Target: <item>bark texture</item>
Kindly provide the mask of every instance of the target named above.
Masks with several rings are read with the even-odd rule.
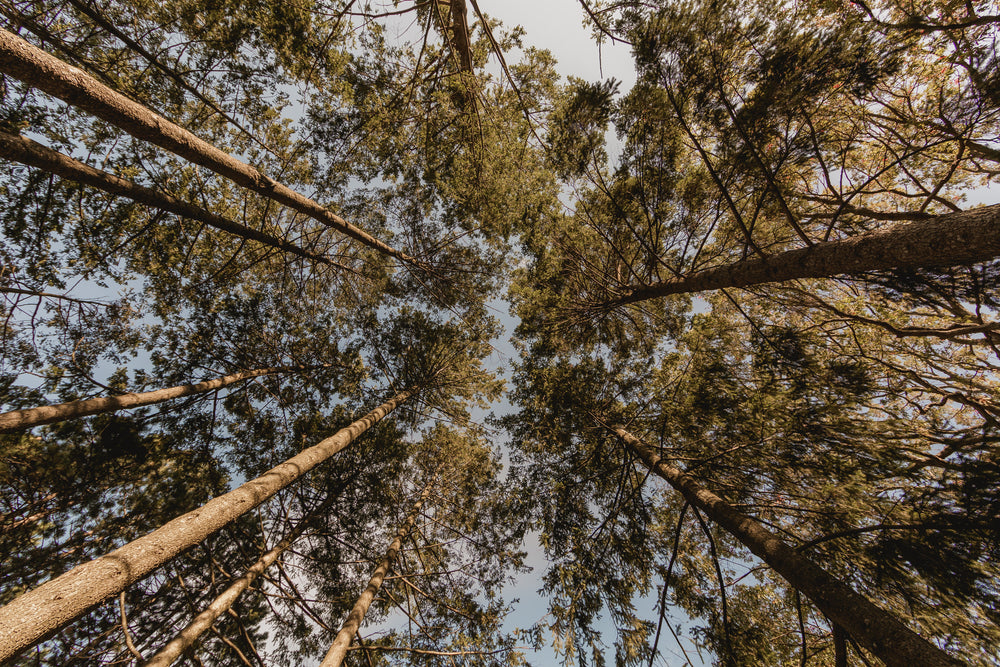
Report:
[[[451,28],[454,47],[459,59],[461,71],[472,72],[473,66],[469,31],[468,26],[468,13],[465,0],[450,0],[450,11],[452,22]]]
[[[229,610],[241,594],[296,541],[315,518],[323,515],[332,503],[334,496],[330,496],[322,505],[302,519],[289,534],[251,566],[244,575],[237,579],[202,612],[195,617],[190,624],[145,663],[143,667],[167,667],[177,660],[204,632],[210,628],[220,616]]]
[[[347,235],[382,253],[411,264],[420,265],[415,259],[375,238],[331,212],[316,202],[271,179],[253,167],[235,158],[184,129],[106,86],[84,72],[35,47],[8,31],[0,30],[0,71],[90,113],[139,139],[152,143],[194,163],[207,168],[239,185],[291,208]]]
[[[123,196],[138,203],[150,206],[182,217],[201,222],[217,229],[311,260],[349,270],[344,266],[326,257],[306,250],[294,244],[230,220],[156,190],[136,184],[128,180],[94,168],[24,137],[13,135],[0,131],[0,156],[118,196]]]
[[[46,638],[170,560],[269,498],[347,446],[361,434],[412,396],[414,392],[407,390],[397,394],[361,419],[256,478],[192,511],[172,520],[153,532],[95,560],[80,565],[60,576],[18,597],[0,609],[0,665]]]
[[[815,564],[752,518],[737,511],[715,494],[703,488],[691,477],[666,463],[655,451],[621,426],[611,426],[612,430],[619,435],[631,450],[654,472],[682,494],[691,505],[703,511],[789,582],[793,587],[810,598],[827,617],[890,667],[952,667],[963,664],[913,632],[892,615],[881,609]]]
[[[288,371],[293,369],[281,368],[267,368],[240,372],[194,384],[181,385],[142,393],[129,393],[115,396],[101,397],[8,412],[0,414],[0,433],[16,431],[51,423],[98,414],[158,403],[177,398],[206,392],[228,386],[247,379]]]
[[[388,573],[392,563],[397,557],[403,541],[413,527],[420,509],[432,491],[434,484],[432,479],[425,487],[410,513],[402,525],[373,574],[366,589],[362,592],[334,640],[320,667],[340,667],[353,640],[358,631],[370,605],[381,586],[385,577]]]
[[[802,278],[820,278],[879,270],[958,266],[987,261],[1000,256],[1000,204],[936,216],[923,221],[895,226],[887,230],[863,234],[853,237],[698,271],[686,276],[632,289],[606,305],[612,307],[669,295],[785,281]]]

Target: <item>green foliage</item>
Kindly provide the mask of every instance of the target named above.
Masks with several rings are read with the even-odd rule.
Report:
[[[558,175],[564,179],[581,176],[587,171],[592,160],[599,162],[606,158],[603,148],[604,140],[612,114],[613,99],[619,85],[614,79],[592,83],[570,78],[570,87],[565,97],[551,115],[550,122],[548,154]]]
[[[301,520],[305,534],[184,657],[190,664],[316,663],[426,484],[433,489],[373,607],[351,664],[453,664],[449,651],[480,665],[523,664],[505,620],[512,610],[503,588],[525,570],[524,542],[536,536],[548,559],[541,579],[550,614],[521,635],[537,646],[549,640],[567,664],[649,665],[665,652],[664,622],[681,615],[680,650],[702,650],[724,665],[835,664],[832,630],[817,608],[652,475],[608,426],[622,423],[665,458],[925,636],[974,665],[996,663],[999,543],[996,265],[921,269],[621,303],[634,290],[756,256],[846,237],[960,208],[965,196],[998,177],[997,20],[986,2],[853,3],[589,2],[596,33],[631,42],[639,81],[626,92],[613,80],[560,82],[553,57],[469,7],[471,72],[462,66],[449,2],[393,3],[420,35],[401,42],[369,3],[182,0],[5,2],[3,25],[416,259],[400,262],[5,76],[0,89],[0,130],[26,135],[92,165],[334,259],[339,267],[323,266],[13,163],[0,173],[0,288],[6,313],[0,331],[0,397],[8,409],[181,385],[248,369],[281,368],[238,385],[128,412],[102,414],[0,437],[0,602],[143,534],[329,437],[402,389],[416,395],[303,480],[124,591],[127,625],[146,659]],[[18,664],[119,664],[135,658],[122,637],[120,601],[109,601],[53,636]],[[510,445],[475,420],[505,395],[493,344],[504,328],[489,312],[505,294],[518,321],[510,400],[517,410],[489,423],[504,426]],[[849,640],[851,665],[869,658]]]

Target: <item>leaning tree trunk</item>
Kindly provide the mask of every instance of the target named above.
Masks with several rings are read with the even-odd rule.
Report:
[[[146,392],[94,398],[0,413],[0,434],[71,419],[159,403],[173,399],[202,393],[226,387],[244,380],[262,376],[298,370],[293,368],[275,367],[240,372],[193,384],[181,385]]]
[[[220,616],[229,610],[241,594],[297,540],[313,520],[323,515],[332,504],[335,496],[330,495],[321,505],[301,519],[293,530],[273,548],[266,553],[249,568],[244,575],[237,579],[204,610],[199,614],[179,633],[146,662],[143,667],[167,667],[179,658],[204,632],[210,628]]]
[[[397,557],[402,544],[415,522],[420,509],[433,489],[434,483],[433,479],[426,486],[393,540],[373,574],[366,589],[362,592],[335,638],[320,667],[340,667],[353,640],[358,631],[370,605],[381,586],[393,562]]]
[[[18,597],[0,609],[0,664],[55,633],[63,626],[73,621],[229,523],[237,519],[349,445],[356,438],[413,395],[414,391],[404,390],[361,419],[256,478],[192,511],[174,519],[152,533],[131,542],[104,556],[78,566],[66,573]]]
[[[951,667],[962,664],[909,629],[891,614],[881,609],[815,564],[752,518],[735,510],[721,498],[700,486],[694,479],[677,468],[670,466],[651,448],[621,426],[611,426],[633,452],[654,472],[681,493],[691,505],[703,511],[790,583],[796,589],[810,598],[829,619],[842,628],[863,646],[891,667]]]
[[[622,296],[599,305],[603,310],[662,296],[785,281],[802,278],[822,278],[868,271],[966,265],[990,260],[1000,256],[1000,204],[962,211],[944,214],[923,221],[899,225],[888,229],[742,261],[727,265],[700,270],[681,277],[625,290]]]
[[[81,70],[58,59],[8,31],[0,30],[0,71],[88,112],[139,139],[150,142],[194,163],[207,168],[254,192],[293,209],[345,234],[384,254],[414,265],[421,265],[417,260],[375,238],[329,211],[318,203],[271,179],[253,167],[237,159],[150,110],[102,84]]]
[[[138,203],[150,206],[186,218],[197,221],[231,234],[259,242],[265,245],[315,261],[345,269],[346,267],[322,255],[308,251],[290,242],[233,221],[159,191],[139,185],[118,176],[99,170],[26,138],[0,131],[0,156],[118,196],[123,196]]]

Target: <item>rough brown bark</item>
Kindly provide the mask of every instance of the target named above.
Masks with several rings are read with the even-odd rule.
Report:
[[[327,500],[301,520],[289,534],[251,566],[244,575],[237,579],[202,612],[195,617],[184,629],[145,663],[143,667],[167,667],[177,660],[204,632],[210,628],[221,615],[229,610],[241,594],[296,541],[315,518],[324,514],[331,505],[334,498],[332,494]]]
[[[602,305],[614,307],[667,295],[738,287],[803,278],[821,278],[868,271],[966,265],[990,260],[1000,256],[1000,204],[932,217],[927,220],[895,226],[889,229],[743,261],[723,266],[700,270],[686,276],[631,289],[622,296]]]
[[[381,586],[406,537],[414,524],[421,508],[433,489],[434,482],[432,479],[425,487],[410,513],[400,528],[373,574],[366,589],[362,592],[334,640],[320,667],[340,667],[353,640],[358,631],[370,605]]]
[[[644,463],[651,470],[680,492],[691,505],[703,511],[814,603],[829,619],[842,628],[859,643],[891,667],[952,667],[963,664],[913,632],[892,615],[878,607],[808,559],[752,518],[737,511],[722,499],[699,485],[693,478],[667,463],[651,448],[620,425],[610,427]]]
[[[134,183],[128,180],[94,168],[24,137],[13,135],[0,131],[0,156],[118,196],[123,196],[136,202],[203,223],[229,233],[315,261],[347,270],[352,270],[326,257],[306,250],[294,244],[235,222],[161,192]]]
[[[192,511],[174,519],[158,529],[104,556],[76,567],[64,574],[18,597],[0,609],[0,665],[49,636],[95,607],[266,500],[347,446],[357,437],[413,395],[413,391],[405,389],[361,419],[256,478]]]
[[[60,421],[158,403],[177,398],[206,392],[228,386],[246,379],[295,370],[281,367],[244,371],[197,383],[177,386],[139,393],[130,393],[114,396],[100,397],[7,412],[0,414],[0,433],[11,432]]]
[[[473,65],[471,51],[470,39],[467,18],[468,13],[465,0],[450,0],[450,11],[452,22],[451,28],[454,46],[458,56],[461,70],[465,72],[472,72]]]
[[[417,260],[373,237],[331,212],[316,202],[271,179],[253,167],[220,150],[184,129],[104,85],[81,70],[66,63],[37,48],[10,32],[0,30],[0,71],[88,112],[139,139],[150,142],[229,179],[241,186],[289,207],[349,236],[382,253],[411,264],[421,266]]]

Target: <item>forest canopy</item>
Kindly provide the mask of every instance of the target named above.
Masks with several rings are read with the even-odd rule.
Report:
[[[7,665],[622,665],[1000,665],[1000,202],[1000,9],[991,0],[581,1],[565,22],[585,25],[598,49],[610,43],[629,47],[636,83],[563,77],[554,56],[477,0],[173,0],[0,0],[0,664]],[[534,581],[546,608],[527,609],[510,591]]]

